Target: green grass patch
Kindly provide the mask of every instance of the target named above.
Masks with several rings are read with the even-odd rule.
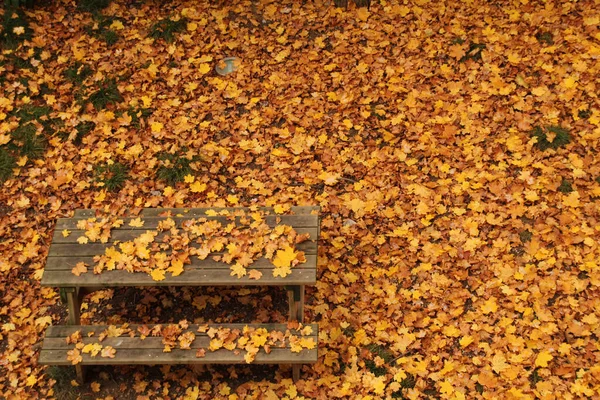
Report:
[[[90,12],[95,14],[98,13],[110,5],[111,0],[79,0],[77,4],[78,8],[83,11]]]
[[[561,147],[563,147],[570,143],[571,137],[567,130],[559,126],[553,126],[555,125],[546,127],[546,131],[539,126],[534,127],[531,133],[532,136],[537,138],[536,147],[542,151],[546,150],[550,148],[556,150]],[[555,138],[551,141],[548,140],[548,134],[553,134]]]
[[[563,178],[563,179],[558,189],[561,193],[567,194],[573,191],[573,188],[571,182]]]
[[[471,42],[469,46],[469,48],[466,53],[459,61],[460,62],[465,62],[468,60],[480,61],[482,58],[482,52],[486,47],[486,45],[477,43]]]
[[[177,183],[183,181],[185,176],[192,174],[193,172],[191,165],[194,162],[200,161],[200,157],[196,156],[192,158],[185,157],[182,153],[169,153],[163,152],[158,155],[160,165],[157,170],[157,178],[164,181],[168,184],[173,186]]]
[[[73,142],[75,145],[80,146],[82,143],[83,138],[88,135],[90,131],[91,131],[95,128],[96,124],[90,121],[85,121],[87,122],[82,122],[78,124],[75,128],[77,132]]]
[[[592,115],[592,111],[588,109],[584,109],[586,110],[579,110],[578,113],[578,117],[582,119],[587,119]]]
[[[54,392],[54,397],[63,400],[74,400],[80,398],[80,389],[72,385],[71,381],[76,379],[75,371],[73,367],[57,366],[49,366],[46,370],[47,377],[55,381],[54,385],[52,388]]]
[[[131,117],[132,121],[132,125],[137,128],[140,128],[142,119],[146,119],[151,116],[154,110],[150,108],[137,108],[137,109],[132,106],[131,105],[126,113]]]
[[[65,70],[64,69],[63,75],[66,79],[75,84],[82,85],[85,80],[93,74],[93,69],[88,65],[77,61]]]
[[[12,176],[13,170],[16,166],[16,161],[12,154],[5,148],[0,148],[0,182],[4,182]]]
[[[119,18],[111,17],[104,16],[100,14],[97,14],[95,23],[86,27],[86,31],[89,35],[97,38],[104,41],[107,45],[111,46],[118,42],[120,35],[115,31],[111,27],[114,21],[119,21],[123,22],[123,20]]]
[[[408,389],[413,389],[416,385],[416,380],[413,374],[407,373],[405,378],[401,380],[400,384],[401,388],[398,390],[392,393],[391,397],[395,399],[405,399],[404,394],[403,392]]]
[[[100,110],[105,109],[108,105],[115,104],[123,100],[123,99],[118,89],[115,78],[107,78],[99,84],[99,89],[88,97],[88,101],[92,103],[92,104],[96,110]]]
[[[386,364],[393,360],[394,358],[393,354],[385,347],[381,345],[377,344],[372,344],[366,347],[370,352],[373,357],[379,357],[384,360],[384,365],[377,366],[376,362],[373,360],[365,360],[365,365],[370,372],[377,376],[382,376],[386,374],[388,370]]]
[[[16,153],[17,151],[20,156],[26,156],[30,159],[36,159],[41,157],[45,151],[46,143],[45,138],[37,134],[37,128],[32,124],[18,126],[14,131],[11,132],[12,139],[7,146]]]
[[[155,39],[162,39],[169,43],[175,39],[175,34],[185,31],[187,24],[188,20],[183,17],[178,18],[180,19],[174,20],[170,18],[161,20],[156,22],[150,27],[149,36]]]
[[[530,242],[533,236],[532,232],[531,232],[527,230],[524,230],[519,233],[519,237],[522,243]]]
[[[553,36],[551,32],[545,31],[541,32],[538,32],[535,36],[537,40],[540,44],[544,44],[550,46],[554,44]]]
[[[44,106],[39,106],[32,104],[28,104],[21,107],[13,113],[17,117],[20,119],[21,124],[34,120],[40,121],[48,120],[48,116],[52,110],[50,107]]]
[[[30,40],[33,32],[23,11],[19,8],[11,7],[6,7],[2,20],[2,29],[0,33],[0,44],[1,44],[10,49],[15,48],[25,40]]]
[[[128,168],[122,164],[117,162],[110,164],[99,165],[94,168],[95,181],[101,183],[101,186],[110,191],[115,191],[121,189],[124,185],[129,176],[128,175]]]

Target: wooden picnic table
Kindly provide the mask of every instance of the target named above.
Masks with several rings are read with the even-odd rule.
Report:
[[[263,275],[258,279],[252,279],[248,276],[232,276],[229,264],[212,258],[223,254],[215,251],[203,260],[192,255],[179,276],[166,275],[163,280],[156,281],[147,273],[122,270],[105,270],[98,274],[93,273],[91,269],[95,264],[94,257],[102,256],[108,248],[133,240],[149,230],[155,230],[169,218],[177,229],[190,220],[217,221],[224,225],[235,221],[236,227],[240,222],[240,218],[220,214],[245,212],[250,213],[257,210],[246,208],[197,208],[143,209],[139,215],[120,218],[123,222],[118,228],[112,228],[107,242],[79,243],[80,238],[86,235],[84,230],[78,228],[78,222],[96,217],[97,212],[93,210],[77,210],[72,218],[61,218],[57,222],[41,284],[45,286],[57,287],[66,298],[68,309],[68,326],[49,327],[38,361],[42,364],[63,365],[68,363],[65,356],[68,346],[59,342],[77,330],[88,329],[80,325],[80,310],[82,297],[95,290],[116,287],[173,286],[284,286],[288,292],[290,321],[304,322],[304,299],[305,285],[316,285],[317,243],[319,235],[319,207],[292,207],[289,214],[277,215],[272,208],[259,208],[267,225],[271,228],[284,225],[289,226],[299,235],[307,234],[309,239],[296,245],[296,250],[304,252],[306,261],[291,268],[291,273],[284,277],[273,275],[274,267],[272,260],[261,258],[253,262],[248,268],[260,271]],[[129,349],[123,352],[117,351],[116,357],[108,360],[86,357],[76,366],[79,380],[83,380],[83,365],[100,364],[158,364],[229,363],[244,362],[243,355],[218,351],[208,357],[194,359],[182,349],[171,353],[161,353],[157,344],[150,353],[141,345],[137,347],[129,340]],[[308,349],[299,353],[279,348],[276,353],[258,355],[255,362],[264,363],[293,363],[294,379],[298,379],[300,363],[316,363],[317,349]],[[90,266],[90,270],[77,276],[71,270],[80,263]],[[143,221],[143,226],[130,226],[130,222],[138,217]],[[269,329],[283,329],[285,324],[271,325]],[[160,241],[168,232],[157,233],[156,240]],[[199,247],[200,243],[190,242],[190,247]],[[256,328],[267,324],[246,324]],[[317,332],[318,328],[314,323],[312,331]]]

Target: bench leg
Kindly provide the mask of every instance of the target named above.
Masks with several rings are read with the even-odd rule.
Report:
[[[76,288],[66,288],[65,291],[67,296],[68,314],[69,312],[68,319],[68,324],[73,325],[80,325],[80,301],[79,294]]]
[[[76,288],[65,288],[63,292],[66,294],[69,315],[68,316],[68,325],[80,325],[80,318],[81,296],[79,292]],[[83,365],[75,365],[76,375],[79,382],[83,384],[85,379],[85,371]]]
[[[289,320],[292,321],[304,322],[304,311],[305,289],[304,285],[287,286],[286,289],[288,290],[289,308],[289,314],[290,312]],[[297,382],[300,378],[301,364],[292,364],[292,377],[294,382]]]
[[[304,285],[297,285],[293,286],[285,286],[288,291],[289,309],[289,321],[297,321],[303,323],[304,319],[304,295],[305,289]]]

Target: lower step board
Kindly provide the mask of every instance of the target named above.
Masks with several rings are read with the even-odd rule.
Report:
[[[38,362],[43,365],[109,365],[164,364],[299,364],[316,363],[318,356],[318,324],[301,325],[296,323],[288,324],[214,324],[202,325],[192,324],[183,326],[174,324],[109,326],[105,325],[84,325],[52,326],[47,329]]]

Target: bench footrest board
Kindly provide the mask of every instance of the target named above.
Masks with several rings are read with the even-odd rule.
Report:
[[[110,326],[106,325],[75,325],[51,326],[47,330],[38,362],[43,365],[104,365],[167,364],[300,364],[316,363],[318,356],[318,324],[299,325],[280,324],[215,324],[201,325],[193,324],[183,327],[175,324]]]

